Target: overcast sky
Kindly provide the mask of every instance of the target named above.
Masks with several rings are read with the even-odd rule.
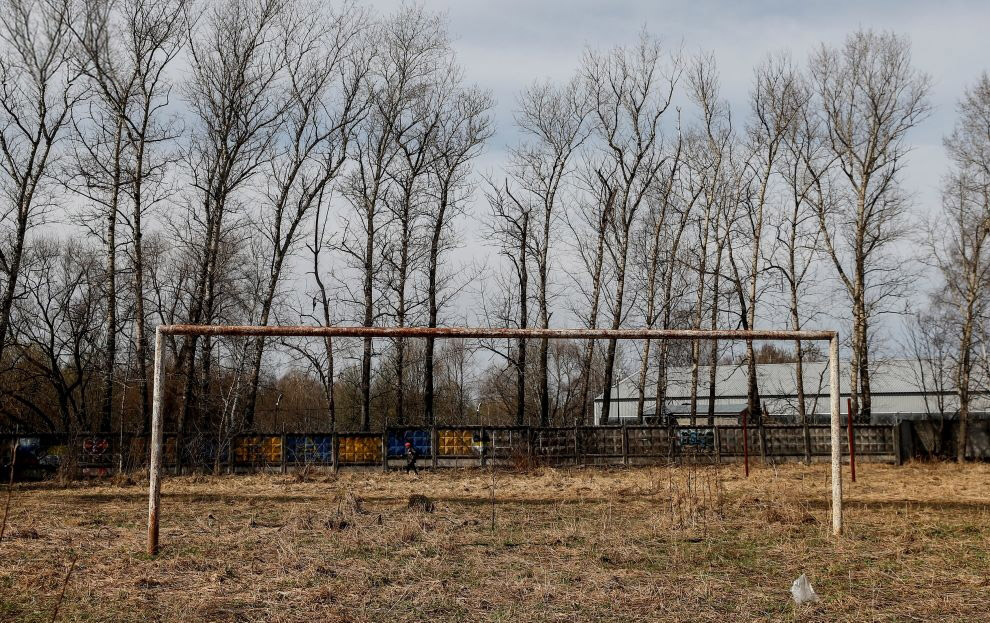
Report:
[[[531,81],[544,79],[565,80],[575,72],[585,47],[602,48],[633,43],[642,27],[684,54],[713,53],[720,69],[723,98],[728,100],[740,125],[748,111],[747,100],[754,68],[768,53],[788,51],[798,63],[804,65],[810,52],[823,42],[837,47],[847,34],[859,28],[891,31],[911,38],[915,66],[932,77],[932,115],[908,137],[914,147],[903,178],[906,191],[914,197],[914,210],[920,214],[939,209],[939,183],[947,169],[941,140],[955,121],[955,106],[965,87],[974,83],[982,72],[990,69],[990,44],[987,40],[987,27],[990,22],[990,0],[833,0],[693,0],[686,2],[647,0],[508,0],[503,2],[427,0],[424,7],[447,14],[456,52],[469,80],[492,91],[497,100],[496,116],[497,132],[479,163],[481,172],[498,174],[498,167],[505,162],[505,147],[516,140],[511,121],[517,92]],[[885,346],[898,351],[904,326],[896,316],[882,320],[876,328],[886,327]],[[826,304],[820,322],[844,324],[844,310]],[[485,246],[480,232],[467,231],[465,253],[476,253]],[[372,4],[385,13],[400,5],[401,0],[378,0]],[[487,212],[479,193],[474,198],[476,215]],[[906,240],[902,252],[911,257],[914,247]],[[919,284],[917,295],[923,294],[924,286]]]
[[[744,114],[753,68],[768,52],[787,50],[803,64],[809,51],[821,42],[840,44],[846,34],[860,27],[892,31],[911,37],[917,67],[932,76],[934,113],[911,137],[916,149],[905,177],[922,210],[938,201],[938,182],[946,168],[940,140],[953,123],[955,103],[965,86],[973,83],[981,72],[990,68],[990,44],[987,40],[987,28],[990,23],[990,1],[844,0],[693,0],[686,2],[647,0],[511,0],[499,2],[427,0],[423,6],[447,14],[456,49],[469,79],[492,91],[498,102],[496,114],[498,131],[481,166],[492,167],[502,161],[502,148],[513,139],[511,116],[517,90],[535,79],[565,79],[575,70],[584,47],[606,47],[633,42],[643,26],[675,48],[682,47],[685,52],[710,51],[715,55],[721,72],[724,97],[731,103],[738,119]],[[399,5],[399,1],[383,0],[372,3],[385,12]]]

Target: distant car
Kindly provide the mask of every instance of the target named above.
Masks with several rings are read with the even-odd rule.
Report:
[[[40,444],[27,442],[29,443],[18,443],[16,450],[16,460],[14,464],[14,479],[18,481],[33,481],[42,480],[52,477],[58,471],[59,463],[59,457],[41,451]],[[3,455],[3,462],[0,466],[0,480],[6,480],[10,477],[11,461],[11,454],[9,448]]]

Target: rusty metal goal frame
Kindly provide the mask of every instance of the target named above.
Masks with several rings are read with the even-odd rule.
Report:
[[[832,530],[837,537],[843,533],[841,450],[839,333],[833,330],[807,331],[779,330],[674,330],[652,329],[534,329],[475,327],[364,327],[342,326],[265,326],[187,325],[158,325],[155,336],[151,452],[149,468],[149,495],[147,537],[147,553],[153,557],[159,550],[159,519],[160,513],[164,431],[163,413],[164,339],[165,335],[184,336],[234,336],[398,338],[402,337],[425,338],[511,338],[604,340],[619,339],[683,340],[712,339],[739,341],[829,341],[830,401],[831,430]]]

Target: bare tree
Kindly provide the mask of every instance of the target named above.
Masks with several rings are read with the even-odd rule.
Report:
[[[380,285],[377,278],[385,260],[381,251],[384,224],[388,215],[385,200],[390,189],[391,173],[401,155],[400,147],[417,128],[404,125],[405,115],[416,102],[420,92],[436,82],[437,75],[450,53],[448,36],[442,19],[418,7],[407,6],[388,18],[370,35],[368,43],[377,45],[370,76],[370,111],[358,126],[352,145],[350,157],[354,166],[345,183],[344,193],[356,217],[346,223],[342,249],[361,276],[361,289],[350,296],[360,309],[362,326],[373,326],[382,314]],[[363,343],[361,370],[362,429],[369,430],[371,425],[371,387],[373,340],[367,337]]]
[[[490,94],[475,87],[463,87],[458,79],[448,100],[441,109],[438,128],[430,170],[430,187],[432,199],[424,219],[429,236],[426,271],[427,326],[438,327],[441,310],[463,286],[465,279],[456,279],[453,271],[441,271],[441,260],[457,243],[453,228],[455,218],[463,214],[466,202],[471,194],[470,175],[472,163],[493,131],[490,110],[495,104]],[[434,338],[425,340],[424,369],[424,400],[426,423],[434,424]]]
[[[58,154],[57,143],[62,138],[72,110],[80,96],[79,76],[71,61],[70,9],[68,0],[4,0],[0,7],[0,182],[4,200],[0,220],[3,231],[3,243],[0,256],[3,283],[0,295],[0,361],[8,344],[13,304],[18,294],[28,233],[53,206],[51,192],[52,173]]]
[[[677,190],[683,141],[679,130],[677,145],[669,168],[663,173],[651,200],[651,209],[645,220],[641,242],[642,252],[638,254],[645,260],[643,267],[643,288],[645,295],[643,314],[645,327],[652,330],[659,320],[662,328],[668,328],[673,304],[671,300],[674,274],[676,273],[677,257],[690,214],[690,209],[678,205]],[[651,340],[645,339],[642,348],[638,387],[637,420],[642,422],[644,417],[646,386],[651,353]],[[662,340],[660,357],[661,365],[666,367],[666,340]],[[658,398],[655,405],[655,416],[662,416],[663,398]]]
[[[469,344],[463,339],[449,339],[441,348],[438,359],[440,364],[440,393],[446,394],[448,398],[445,402],[450,405],[450,412],[447,421],[463,425],[469,424],[468,417],[472,377],[470,360],[473,350]]]
[[[395,185],[394,192],[386,194],[385,203],[390,214],[390,224],[386,231],[388,238],[383,251],[384,267],[385,305],[396,326],[405,328],[422,301],[415,300],[412,280],[426,254],[425,238],[421,222],[427,209],[424,194],[431,151],[430,147],[437,125],[437,115],[427,111],[428,103],[423,101],[412,107],[417,120],[404,120],[403,124],[416,128],[399,136],[399,153],[397,171],[390,173]],[[407,341],[402,337],[394,339],[395,409],[396,422],[400,425],[406,424],[407,370]]]
[[[903,266],[890,258],[890,244],[902,236],[905,199],[899,181],[909,147],[905,140],[908,132],[929,114],[928,94],[930,79],[912,66],[909,41],[895,34],[858,31],[848,36],[841,49],[823,46],[812,56],[810,69],[817,96],[816,102],[827,144],[847,188],[833,203],[817,205],[825,246],[853,308],[850,371],[850,388],[853,412],[868,418],[871,413],[869,339],[870,319],[903,287]]]
[[[134,74],[125,70],[124,75],[118,77],[102,64],[101,52],[118,59],[120,55],[103,46],[108,43],[108,16],[100,8],[88,6],[84,33],[76,35],[81,51],[78,61],[93,93],[86,106],[80,107],[79,119],[73,119],[76,132],[76,151],[70,165],[69,187],[77,192],[89,203],[82,216],[84,227],[101,240],[105,249],[104,295],[107,300],[105,324],[104,359],[102,367],[103,394],[98,431],[110,431],[117,352],[117,336],[119,332],[117,290],[117,227],[125,181],[125,118],[134,89]]]
[[[329,13],[321,3],[299,2],[285,18],[280,37],[289,88],[285,123],[281,129],[281,149],[268,165],[262,206],[258,224],[266,253],[257,325],[268,326],[289,257],[297,250],[309,217],[315,210],[346,162],[347,148],[356,124],[366,113],[363,91],[369,66],[364,51],[355,48],[366,25],[365,15],[348,5],[339,13]],[[244,421],[247,428],[253,426],[265,339],[259,336],[254,342]]]
[[[388,203],[392,218],[392,238],[387,260],[389,289],[393,292],[392,313],[399,326],[406,326],[408,314],[425,304],[427,326],[437,327],[441,308],[458,289],[448,290],[453,281],[450,273],[441,273],[440,263],[443,255],[457,244],[452,220],[463,212],[463,205],[469,193],[466,184],[472,160],[489,134],[489,123],[486,115],[491,103],[488,94],[463,85],[463,72],[449,53],[441,59],[442,65],[423,86],[403,116],[403,133],[398,133],[400,154],[393,177],[395,189]],[[426,424],[435,424],[434,399],[434,338],[426,338],[423,359],[423,398]],[[405,421],[406,365],[406,340],[396,339],[396,417],[401,422]],[[419,288],[410,288],[416,276],[425,273],[425,284]]]
[[[933,428],[933,436],[930,454],[936,457],[942,455],[946,417],[954,411],[946,399],[957,387],[954,372],[958,370],[957,340],[953,334],[959,325],[953,309],[948,309],[941,297],[937,295],[930,298],[928,309],[911,313],[906,320],[907,349],[913,361],[912,370],[913,380],[922,391],[926,414]]]
[[[721,219],[720,200],[725,199],[725,189],[729,175],[727,157],[734,139],[729,110],[726,103],[720,100],[718,78],[713,58],[701,56],[691,66],[688,80],[690,96],[700,114],[700,126],[691,137],[686,154],[687,164],[702,211],[695,223],[698,231],[695,264],[697,273],[695,302],[692,314],[692,328],[700,329],[704,320],[706,293],[711,259],[711,245]],[[701,344],[695,339],[692,343],[690,394],[690,416],[693,424],[697,415],[698,387]],[[714,303],[717,299],[719,268],[712,273],[716,276],[712,299],[713,315],[717,320],[717,307]],[[713,341],[708,345],[714,353],[717,349],[717,343]],[[717,245],[719,259],[724,247]]]
[[[817,192],[826,192],[830,186],[820,183],[805,163],[813,163],[812,171],[822,169],[822,158],[829,158],[814,115],[807,110],[808,93],[807,86],[802,84],[800,90],[801,112],[788,129],[781,158],[778,165],[787,198],[774,222],[774,245],[768,267],[775,272],[782,282],[782,288],[786,294],[789,321],[788,325],[791,330],[802,330],[811,314],[803,304],[815,274],[814,270],[822,253],[821,231],[814,206],[832,202],[824,197],[809,198]],[[804,366],[806,345],[797,339],[794,344],[795,355],[796,411],[806,439],[806,446],[810,446],[810,435],[805,388]]]
[[[587,302],[585,313],[577,313],[584,321],[586,327],[590,329],[597,328],[601,306],[603,284],[607,281],[605,260],[606,252],[605,242],[612,216],[617,192],[593,163],[584,165],[582,176],[587,197],[579,203],[578,214],[568,216],[568,225],[573,235],[576,254],[590,278],[590,285],[586,290],[577,278],[572,279]],[[587,424],[589,396],[592,388],[593,365],[597,348],[595,340],[588,340],[584,347],[581,375],[580,404],[579,422]],[[590,230],[591,239],[585,237],[584,230]]]
[[[314,321],[325,326],[333,326],[337,320],[334,297],[324,276],[322,262],[331,246],[329,230],[330,219],[328,214],[330,207],[327,193],[319,198],[315,211],[311,240],[305,245],[310,258],[311,274],[316,287],[308,293],[310,301],[304,300],[300,302],[298,314],[302,321]],[[323,390],[327,411],[327,430],[337,431],[337,408],[335,396],[335,348],[333,338],[327,337],[320,341],[320,348],[310,349],[308,342],[284,341],[285,346],[303,360],[316,372]],[[312,303],[307,311],[307,303]]]
[[[676,224],[666,236],[668,249],[662,273],[661,328],[672,328],[679,301],[686,299],[686,292],[680,290],[675,297],[675,278],[681,290],[686,290],[688,279],[687,274],[690,270],[685,259],[685,234],[688,230],[696,206],[703,193],[704,187],[691,181],[691,168],[685,162],[685,138],[679,134],[677,166],[671,177],[668,201],[676,202],[674,209],[678,213]],[[660,341],[658,352],[654,412],[657,417],[663,417],[667,390],[667,370],[671,353],[671,344],[669,340],[664,339]],[[645,385],[645,378],[640,378]]]
[[[510,287],[502,289],[517,292],[515,306],[509,296],[505,298],[503,315],[508,322],[512,319],[512,308],[517,307],[514,319],[517,327],[523,329],[528,328],[529,316],[528,304],[529,296],[528,254],[530,249],[532,206],[515,196],[507,179],[501,187],[489,181],[490,190],[486,194],[492,213],[492,236],[497,242],[500,254],[509,260]],[[515,351],[510,348],[501,355],[516,368],[515,424],[520,427],[526,423],[526,376],[527,344],[525,338],[521,337],[517,341]]]
[[[533,213],[531,244],[532,248],[531,256],[536,268],[536,297],[539,328],[549,328],[550,316],[552,258],[551,247],[555,242],[555,230],[559,222],[559,204],[572,167],[572,157],[588,136],[585,120],[587,115],[586,92],[579,80],[575,79],[560,87],[547,82],[533,84],[519,96],[515,120],[517,126],[523,133],[523,143],[511,151],[513,175],[519,187],[519,192],[532,207]],[[548,340],[542,339],[539,348],[537,376],[541,426],[549,426],[550,406],[548,375],[549,346]]]
[[[22,367],[43,386],[50,390],[62,431],[88,431],[93,426],[90,416],[94,406],[90,398],[90,390],[102,351],[98,329],[103,313],[100,263],[95,252],[75,242],[62,243],[56,240],[42,238],[27,248],[22,298],[18,300],[15,320],[12,325],[12,335],[16,338]],[[19,392],[14,398],[23,404],[36,403],[38,391]]]
[[[720,325],[721,314],[726,313],[729,305],[722,307],[723,290],[722,284],[726,277],[723,271],[723,263],[727,257],[731,265],[734,261],[732,253],[732,238],[738,217],[741,200],[737,194],[749,191],[738,184],[740,177],[740,166],[733,151],[734,143],[730,143],[722,157],[722,164],[726,170],[726,175],[713,194],[715,206],[715,215],[712,232],[714,245],[714,253],[712,271],[710,275],[711,297],[709,305],[710,320],[709,329],[716,330]],[[710,339],[708,345],[708,377],[707,424],[713,427],[717,388],[717,378],[719,358],[719,339]]]
[[[626,287],[628,262],[634,228],[641,208],[654,188],[662,171],[671,155],[666,144],[661,120],[669,108],[681,71],[679,58],[669,55],[656,39],[643,32],[635,45],[606,53],[586,52],[582,70],[589,97],[590,113],[602,176],[616,192],[606,244],[609,258],[614,267],[614,293],[610,301],[612,315],[610,328],[619,329],[627,312]],[[604,376],[603,417],[607,419],[610,413],[612,385],[615,367],[617,340],[608,340]]]
[[[100,411],[100,430],[109,430],[117,364],[118,304],[118,222],[127,220],[126,200],[132,200],[129,223],[132,233],[131,245],[135,277],[136,351],[142,398],[142,426],[146,426],[149,415],[141,242],[143,212],[156,201],[154,194],[146,197],[165,163],[161,160],[151,161],[150,142],[163,142],[172,136],[167,123],[159,119],[170,87],[161,74],[180,51],[186,0],[168,0],[161,2],[90,0],[82,4],[82,18],[73,29],[77,62],[91,96],[74,121],[77,136],[75,156],[70,166],[69,187],[95,207],[83,213],[84,224],[103,242],[106,251],[105,290],[106,307],[102,405]]]
[[[390,224],[385,232],[388,238],[383,251],[386,297],[388,312],[398,327],[405,327],[423,302],[416,299],[413,280],[427,252],[423,222],[428,210],[426,197],[430,162],[439,122],[438,102],[447,95],[428,87],[426,97],[416,99],[407,109],[401,120],[403,131],[396,133],[399,150],[395,170],[389,173],[394,185],[393,191],[385,195],[385,203],[390,215]],[[396,421],[400,425],[406,424],[407,370],[407,344],[405,338],[394,339],[395,408]]]
[[[853,412],[870,413],[870,378],[883,319],[911,284],[898,241],[907,238],[909,196],[902,181],[911,129],[927,115],[929,79],[912,67],[908,42],[893,34],[856,31],[841,46],[817,48],[803,76],[786,55],[770,56],[756,68],[744,132],[721,95],[715,62],[705,54],[687,64],[645,32],[629,46],[587,51],[569,82],[537,82],[520,92],[513,118],[520,135],[499,173],[484,184],[487,216],[471,214],[479,157],[493,132],[493,99],[459,67],[444,17],[408,4],[383,17],[349,3],[333,9],[309,0],[0,0],[0,293],[0,418],[54,430],[149,426],[148,323],[277,324],[283,322],[437,327],[464,316],[468,289],[478,281],[480,314],[490,326],[550,328],[563,312],[588,328],[757,328],[762,322],[800,330],[828,311],[812,300],[826,284],[839,283],[850,304]],[[472,419],[476,384],[487,424],[591,423],[592,396],[602,392],[602,424],[619,415],[648,420],[648,383],[656,382],[654,413],[664,417],[669,367],[690,364],[691,418],[714,416],[720,367],[744,364],[748,372],[747,408],[754,418],[761,416],[757,362],[795,362],[797,416],[809,437],[815,397],[805,395],[806,366],[817,354],[798,342],[794,353],[705,341],[565,342],[518,339],[481,341],[490,363],[461,341],[342,339],[316,341],[167,336],[165,410],[174,415],[184,462],[195,439],[224,443],[246,429],[267,429],[273,404],[308,415],[274,419],[337,429],[415,423],[421,399],[426,425]],[[984,76],[964,96],[956,129],[945,141],[952,169],[943,186],[941,211],[923,239],[939,286],[908,331],[921,385],[940,388],[928,411],[940,423],[959,401],[958,459],[965,459],[968,421],[990,373],[987,240],[990,235],[990,79]],[[493,276],[477,280],[483,261],[461,261],[464,230],[482,225]],[[65,241],[39,236],[54,220]]]
[[[195,273],[189,285],[186,319],[191,323],[213,322],[218,315],[218,282],[224,274],[224,262],[235,245],[230,235],[231,219],[241,207],[237,194],[269,161],[290,101],[284,90],[285,47],[278,39],[280,20],[286,16],[287,6],[285,0],[252,0],[248,2],[226,0],[210,7],[202,19],[204,24],[190,33],[191,76],[186,86],[186,98],[195,116],[189,145],[184,156],[189,173],[192,193],[188,200],[186,221],[177,225],[185,230]],[[183,343],[177,364],[186,368],[183,403],[176,429],[183,433],[193,402],[196,352],[200,339],[193,335]],[[203,398],[207,395],[213,339],[203,337],[202,360]]]
[[[956,457],[958,462],[965,462],[974,365],[974,344],[979,318],[985,318],[990,300],[985,293],[990,283],[990,77],[985,72],[976,84],[965,93],[958,107],[959,119],[952,133],[944,142],[953,167],[943,189],[943,215],[931,236],[931,243],[938,268],[944,280],[943,296],[948,304],[955,308],[954,318],[958,324],[958,351],[955,375],[955,382],[959,403]]]
[[[158,5],[140,0],[131,0],[122,5],[132,42],[129,51],[132,56],[136,78],[136,94],[131,98],[132,112],[126,119],[125,131],[131,154],[131,168],[128,175],[131,210],[125,221],[131,232],[130,263],[133,273],[135,355],[141,396],[142,430],[150,430],[151,408],[148,360],[148,343],[144,249],[144,218],[146,213],[171,195],[172,189],[167,175],[174,161],[174,155],[169,146],[178,133],[173,120],[166,115],[173,87],[166,74],[172,62],[183,49],[187,0],[165,1]]]
[[[804,99],[797,70],[787,56],[778,55],[769,57],[755,69],[755,86],[750,95],[751,116],[747,126],[748,152],[746,179],[741,183],[753,185],[752,192],[748,193],[741,219],[743,231],[739,237],[748,242],[750,249],[748,265],[741,271],[730,247],[735,288],[738,295],[742,328],[752,330],[756,328],[758,297],[758,284],[763,271],[763,243],[767,206],[786,137],[798,118]],[[748,372],[747,407],[750,415],[754,416],[761,411],[761,405],[753,344],[752,339],[745,342]]]

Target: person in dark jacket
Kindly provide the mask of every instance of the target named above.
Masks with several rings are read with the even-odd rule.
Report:
[[[416,463],[418,457],[418,453],[412,443],[407,441],[405,444],[405,454],[406,464],[405,471],[407,474],[411,471],[418,475],[418,470]]]

